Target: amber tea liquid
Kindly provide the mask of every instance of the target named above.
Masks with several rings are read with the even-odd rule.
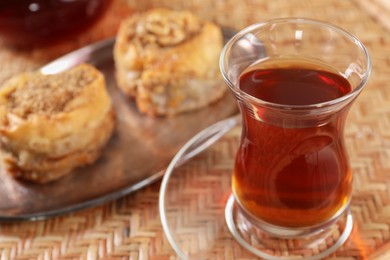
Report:
[[[340,124],[344,124],[347,108],[336,117],[332,118],[318,125],[294,125],[294,119],[290,118],[275,124],[261,119],[266,117],[269,112],[262,106],[249,108],[240,104],[244,122],[243,126],[241,144],[237,153],[233,177],[233,189],[236,199],[245,210],[257,219],[273,225],[292,228],[313,226],[325,222],[345,207],[348,203],[351,190],[351,182],[352,176],[343,142]],[[271,63],[267,65],[260,63],[249,68],[242,74],[239,80],[239,88],[248,94],[264,101],[291,106],[316,104],[336,99],[350,92],[351,87],[347,79],[330,69],[319,64],[291,61],[284,61],[277,66]]]

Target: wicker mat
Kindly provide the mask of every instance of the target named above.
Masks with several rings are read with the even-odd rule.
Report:
[[[217,22],[222,25],[238,29],[260,20],[278,17],[296,16],[320,19],[334,23],[350,31],[363,41],[368,48],[373,62],[373,71],[372,76],[366,88],[355,103],[349,115],[346,132],[348,146],[354,171],[354,192],[351,206],[356,222],[352,236],[343,247],[329,258],[333,260],[374,259],[390,259],[390,89],[388,78],[390,74],[390,10],[385,0],[330,0],[326,1],[318,0],[226,0],[222,1],[194,0],[147,0],[139,1],[131,0],[125,5],[119,0],[115,0],[107,14],[95,27],[81,37],[71,42],[44,49],[20,50],[10,49],[0,44],[0,59],[2,66],[0,72],[0,82],[16,73],[37,68],[52,59],[86,44],[115,34],[119,21],[123,16],[136,10],[144,10],[152,7],[163,6],[178,9],[189,9],[203,17]],[[32,222],[4,223],[0,224],[0,259],[176,259],[176,255],[163,234],[158,209],[159,182],[144,189],[107,204],[43,221]],[[211,149],[183,167],[189,171],[213,171],[221,166],[215,154],[233,153],[234,145],[225,145],[237,139],[237,134],[226,136]],[[219,247],[218,251],[205,258],[210,259],[256,259],[240,247],[228,243]],[[202,236],[192,239],[193,246],[202,242]],[[192,210],[189,214],[196,214],[196,206]],[[225,241],[231,241],[232,237],[227,237]]]

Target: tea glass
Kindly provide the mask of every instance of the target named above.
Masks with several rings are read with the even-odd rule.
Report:
[[[363,89],[369,77],[371,69],[370,57],[364,45],[354,36],[340,27],[324,22],[307,19],[289,19],[269,20],[252,25],[237,33],[225,46],[221,54],[220,65],[223,78],[236,99],[240,110],[242,125],[241,139],[232,176],[232,186],[233,194],[228,201],[225,212],[227,224],[232,234],[240,244],[258,256],[268,259],[290,259],[295,257],[307,259],[320,259],[333,252],[344,243],[352,231],[353,219],[349,209],[352,187],[352,173],[343,137],[347,113],[354,101]],[[341,96],[317,103],[303,104],[291,104],[272,102],[251,95],[241,89],[240,80],[243,74],[251,70],[253,66],[259,69],[288,69],[295,68],[330,73],[343,77],[348,81],[351,88],[349,92]],[[271,79],[257,75],[256,81],[260,82]],[[255,86],[260,88],[268,82],[262,82]]]

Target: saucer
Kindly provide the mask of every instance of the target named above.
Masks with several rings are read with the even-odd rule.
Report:
[[[313,244],[319,248],[309,253],[302,251],[295,255],[282,255],[265,247],[258,247],[255,251],[247,248],[254,248],[250,243],[259,239],[254,235],[249,240],[240,235],[242,227],[237,225],[229,226],[225,219],[225,215],[233,221],[241,217],[235,206],[235,202],[231,195],[231,177],[235,156],[239,143],[241,131],[240,118],[236,116],[222,121],[207,128],[195,136],[181,148],[172,161],[166,171],[161,184],[159,203],[161,220],[166,237],[180,259],[255,259],[259,257],[269,259],[322,259],[330,254],[334,257],[345,257],[360,258],[372,254],[376,249],[370,245],[370,233],[375,226],[368,226],[364,219],[364,213],[371,205],[369,200],[363,198],[367,192],[362,193],[364,186],[360,185],[366,178],[365,172],[361,170],[361,158],[371,152],[371,147],[376,147],[385,154],[390,144],[372,129],[363,129],[359,131],[352,127],[346,132],[346,139],[347,147],[351,157],[351,164],[354,171],[354,179],[352,200],[350,206],[340,218],[340,222],[330,230],[331,236],[325,243]],[[197,146],[201,147],[204,145],[211,145],[206,150],[184,163],[185,159],[189,157],[188,151],[195,151]],[[374,219],[380,219],[384,218],[385,211],[377,210],[369,214]],[[377,161],[383,161],[381,156],[377,156]],[[239,234],[238,239],[233,236],[235,232]]]

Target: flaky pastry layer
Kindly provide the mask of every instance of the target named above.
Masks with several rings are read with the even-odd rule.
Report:
[[[81,64],[65,72],[54,75],[43,75],[38,71],[18,75],[6,82],[0,90],[0,152],[3,169],[9,174],[15,177],[39,183],[45,183],[59,178],[67,174],[77,167],[92,163],[98,158],[104,145],[108,142],[115,126],[115,112],[112,106],[111,100],[107,92],[103,74],[91,65]]]
[[[24,150],[17,152],[12,152],[4,149],[0,150],[0,156],[3,166],[8,174],[12,175],[13,177],[34,182],[43,184],[57,179],[67,174],[77,167],[88,165],[94,163],[100,156],[103,148],[109,140],[115,126],[115,114],[113,108],[105,117],[101,124],[96,126],[92,134],[93,136],[92,140],[86,146],[60,157],[51,156],[47,156],[29,151]]]
[[[56,157],[65,155],[89,144],[94,138],[93,130],[102,122],[111,109],[111,100],[105,88],[105,81],[103,75],[91,65],[82,64],[66,72],[56,75],[42,75],[38,72],[27,73],[19,75],[6,82],[0,90],[0,125],[1,143],[7,150],[14,151],[26,150],[30,152],[44,154]],[[39,92],[26,97],[18,97],[18,103],[12,104],[15,108],[10,105],[13,94],[27,92],[34,92],[34,86],[31,82],[36,85],[42,85],[49,89],[48,82],[61,82],[71,90],[63,95],[69,95],[69,98],[61,103],[57,100],[45,103],[45,99],[55,99],[55,95],[41,96]],[[89,80],[85,83],[80,75],[75,72],[81,72],[88,75]],[[68,84],[81,84],[73,87],[73,93]],[[60,103],[57,108],[50,107],[56,102]],[[81,77],[79,80],[68,79],[76,76]],[[54,90],[62,86],[51,86]],[[38,103],[32,106],[31,102]],[[23,107],[18,110],[18,106]]]
[[[227,88],[223,85],[219,71],[218,63],[223,41],[221,29],[215,24],[202,20],[189,12],[163,9],[153,9],[147,12],[134,15],[123,22],[119,30],[114,51],[114,55],[116,66],[116,75],[119,88],[127,95],[135,98],[137,105],[141,112],[151,115],[171,115],[199,108],[204,106],[220,98],[225,92]]]

